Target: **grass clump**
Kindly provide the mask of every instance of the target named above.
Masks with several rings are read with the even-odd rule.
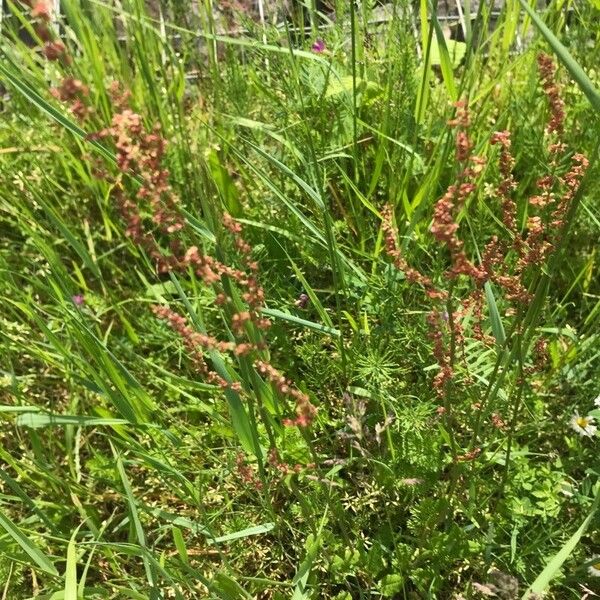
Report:
[[[481,598],[592,597],[597,591],[597,420],[600,416],[596,194],[598,118],[593,5],[550,5],[541,18],[508,2],[497,16],[485,3],[450,36],[440,10],[425,3],[306,5],[281,20],[232,6],[165,4],[158,13],[140,1],[64,3],[58,16],[42,1],[13,4],[3,22],[0,182],[2,313],[1,373],[0,570],[4,598]]]

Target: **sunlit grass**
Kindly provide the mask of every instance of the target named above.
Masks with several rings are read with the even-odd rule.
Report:
[[[11,17],[4,17],[0,79],[5,89],[0,126],[1,327],[0,584],[4,598],[478,598],[487,591],[509,599],[550,589],[550,598],[577,598],[596,584],[588,568],[597,548],[597,435],[580,435],[568,424],[577,413],[591,433],[599,417],[598,397],[600,297],[597,262],[598,35],[593,4],[552,3],[542,17],[508,1],[497,17],[484,2],[464,26],[464,42],[449,37],[441,11],[425,3],[392,2],[382,23],[376,6],[336,2],[336,20],[310,2],[279,24],[238,13],[230,24],[209,2],[168,4],[156,15],[139,0],[117,3],[67,1],[57,30],[66,47],[62,60],[46,60],[41,49],[46,35],[25,5],[9,3]],[[592,163],[554,231],[546,225],[551,247],[541,264],[517,272],[528,301],[511,301],[508,280],[448,276],[456,258],[434,234],[438,201],[464,171],[456,156],[455,105],[458,98],[469,103],[472,153],[484,157],[467,200],[452,214],[468,260],[480,267],[492,235],[508,241],[502,261],[511,274],[519,253],[512,241],[533,228],[529,217],[554,218],[531,203],[542,175],[565,177],[577,152]],[[535,65],[539,51],[555,52],[566,117],[561,155],[548,152],[550,111]],[[514,227],[507,226],[497,188],[503,179],[493,132],[511,131],[516,210]],[[159,217],[169,196],[184,227],[169,232]],[[50,91],[71,78],[87,89],[61,102]],[[140,132],[118,125],[126,108],[140,115]],[[480,290],[482,321],[465,301]],[[164,157],[158,155],[147,134],[167,141]],[[435,391],[446,359],[455,373]],[[133,235],[133,207],[140,207],[141,230]],[[85,119],[71,110],[76,99],[85,104]],[[445,359],[436,349],[436,330],[446,346]],[[123,148],[137,157],[124,167]],[[401,261],[390,251],[391,230]]]

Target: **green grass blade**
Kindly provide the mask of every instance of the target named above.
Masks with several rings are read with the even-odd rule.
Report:
[[[69,542],[67,549],[67,557],[66,562],[65,577],[64,600],[78,600],[77,568],[77,548],[75,538],[77,531],[75,531]]]
[[[0,525],[21,547],[29,556],[36,565],[43,571],[51,575],[58,576],[59,574],[51,561],[34,542],[29,539],[9,517],[0,511]]]
[[[0,478],[22,501],[28,508],[36,514],[49,529],[51,532],[56,533],[56,527],[52,522],[45,514],[24,491],[20,484],[9,475],[4,468],[0,468]],[[10,455],[2,456],[8,462]]]
[[[501,347],[505,344],[506,336],[505,331],[495,298],[492,286],[489,281],[484,284],[485,295],[487,302],[491,325],[493,334],[499,347]]]
[[[50,426],[73,425],[80,426],[94,426],[106,425],[110,426],[115,425],[127,425],[132,423],[124,419],[93,417],[73,415],[63,415],[36,413],[28,413],[19,415],[16,420],[17,425],[35,429]]]
[[[591,104],[596,110],[600,112],[600,93],[582,68],[567,49],[546,25],[526,0],[519,0],[522,6],[553,50],[561,62],[562,62],[588,99]]]
[[[16,406],[10,406],[2,405],[0,408],[0,413],[14,413],[33,412],[37,412],[42,410],[41,408],[32,405]]]
[[[579,528],[567,541],[556,555],[551,559],[547,565],[523,595],[521,600],[532,600],[533,597],[541,597],[546,591],[551,581],[559,572],[563,564],[569,557],[587,530],[597,511],[600,500],[600,486],[599,486],[590,512]]]
[[[351,260],[338,248],[336,243],[335,248],[329,248],[328,239],[318,228],[294,203],[289,201],[286,194],[282,193],[262,172],[255,168],[251,162],[236,150],[232,149],[277,195],[308,229],[314,236],[318,243],[333,252],[332,261],[336,263],[336,258],[340,260],[356,274],[360,279],[364,280],[365,276],[363,271],[355,262]],[[251,142],[246,140],[247,144],[258,154],[267,161],[272,163],[279,170],[295,182],[298,187],[304,191],[321,213],[325,222],[328,210],[320,193],[311,186],[286,165]]]
[[[340,331],[334,328],[325,326],[319,323],[316,323],[276,309],[263,308],[261,312],[265,315],[273,318],[278,319],[297,325],[323,333],[323,334],[332,335],[336,337],[340,337],[341,333]]]
[[[208,543],[214,544],[223,543],[269,532],[275,527],[275,523],[266,523],[261,525],[251,527],[235,532],[214,538],[208,538]]]
[[[239,584],[229,576],[224,573],[217,573],[211,582],[211,586],[221,600],[239,600],[243,599],[250,600],[251,598]]]
[[[43,208],[51,222],[55,225],[62,235],[69,243],[82,260],[86,267],[100,280],[102,276],[97,264],[94,261],[85,247],[81,242],[70,230],[64,221],[54,209],[45,201],[41,195],[36,193],[36,200]]]
[[[420,72],[421,79],[415,104],[415,111],[414,116],[417,123],[422,124],[425,115],[430,93],[431,65],[431,57],[433,37],[433,30],[429,25],[429,20],[427,16],[427,0],[420,0],[419,7],[421,36],[421,40],[423,53],[423,61],[420,67]]]
[[[189,558],[186,545],[181,529],[173,525],[171,529],[174,543],[180,559],[186,564],[189,564]]]
[[[116,459],[117,468],[125,493],[130,515],[138,542],[140,548],[143,552],[143,559],[147,580],[151,588],[156,588],[156,579],[155,570],[151,562],[146,555],[147,550],[145,534],[140,520],[133,492],[125,471],[121,455],[116,452],[113,447],[113,453]]]
[[[321,548],[322,542],[321,537],[316,537],[309,535],[306,541],[306,553],[303,560],[300,564],[292,582],[295,586],[294,593],[291,600],[306,600],[311,597],[310,591],[307,587],[308,579],[315,561]]]
[[[443,80],[451,100],[454,102],[458,99],[457,91],[454,78],[453,65],[449,53],[445,37],[441,27],[437,18],[436,12],[432,10],[431,18],[431,22],[434,28],[439,52],[440,68],[441,68]]]

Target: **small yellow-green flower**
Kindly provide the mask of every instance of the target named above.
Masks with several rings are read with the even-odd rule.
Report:
[[[595,424],[595,418],[591,416],[580,416],[577,412],[571,417],[570,424],[573,429],[582,436],[587,437],[592,437],[596,434],[597,430],[597,426]]]

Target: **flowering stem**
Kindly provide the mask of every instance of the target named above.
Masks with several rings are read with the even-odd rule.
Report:
[[[513,441],[521,406],[522,406],[523,391],[525,384],[523,372],[524,355],[523,354],[522,340],[521,336],[517,336],[516,344],[518,359],[517,376],[516,385],[517,389],[512,409],[512,413],[507,438],[507,447],[505,457],[505,461],[502,479],[497,497],[498,498],[502,497],[507,480],[510,466],[510,460]]]
[[[513,435],[515,429],[522,404],[522,394],[524,385],[523,376],[523,363],[536,330],[537,324],[548,293],[551,279],[558,268],[563,257],[563,249],[568,239],[568,234],[582,197],[584,186],[592,172],[592,165],[597,160],[600,143],[599,139],[591,158],[590,165],[571,201],[563,224],[557,237],[557,244],[553,252],[549,257],[547,270],[537,275],[531,287],[534,291],[533,298],[526,311],[522,309],[516,319],[511,332],[507,338],[503,350],[499,353],[478,417],[472,440],[472,447],[475,447],[481,426],[481,418],[484,411],[484,406],[496,396],[508,371],[508,367],[516,357],[518,361],[517,383],[518,390],[513,407],[507,443],[507,449],[501,491],[503,490],[507,482]]]
[[[503,346],[499,348],[493,370],[486,389],[484,397],[480,404],[470,446],[470,450],[477,446],[481,428],[483,415],[489,403],[494,400],[503,383],[505,377],[508,371],[507,367],[511,364],[514,357],[516,347],[513,343],[515,337],[521,326],[524,316],[522,308],[516,317],[512,327],[505,340]]]
[[[456,462],[458,455],[456,441],[454,433],[454,428],[452,424],[451,413],[450,393],[452,385],[452,381],[448,380],[445,385],[443,398],[444,408],[444,417],[449,437],[453,462]],[[456,329],[452,301],[452,295],[454,287],[454,278],[449,285],[448,296],[446,303],[446,309],[448,316],[448,322],[450,334],[450,338],[449,365],[450,369],[454,369],[456,349]]]

